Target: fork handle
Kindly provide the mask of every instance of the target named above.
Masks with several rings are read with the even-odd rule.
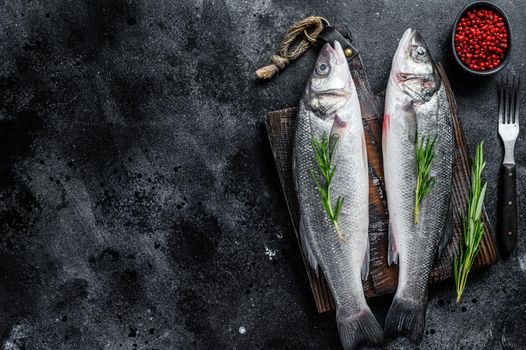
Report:
[[[516,181],[516,168],[515,164],[502,164],[501,171],[501,186],[499,192],[499,236],[502,250],[505,256],[509,256],[515,248],[518,239],[517,224],[517,204]]]

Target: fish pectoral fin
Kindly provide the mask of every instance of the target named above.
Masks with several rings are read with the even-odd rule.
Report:
[[[315,257],[313,253],[313,251],[307,241],[305,231],[306,229],[302,218],[300,218],[299,229],[299,233],[301,241],[302,250],[304,257],[309,265],[315,273],[318,278],[319,276],[319,264]]]
[[[411,143],[416,144],[417,140],[418,126],[416,115],[416,113],[413,106],[407,112],[405,116],[406,128],[408,135],[407,134],[408,139]]]
[[[446,218],[446,221],[444,226],[443,231],[439,245],[437,255],[437,259],[441,257],[441,255],[446,248],[452,236],[453,230],[452,226],[453,206],[453,202],[450,198],[450,203],[448,211]]]
[[[367,151],[367,147],[364,133],[362,133],[362,159],[364,163],[364,168],[367,172],[368,170],[368,166]]]
[[[388,255],[387,260],[389,267],[393,264],[397,264],[398,262],[398,254],[397,245],[391,222],[389,222],[388,241]]]
[[[387,140],[389,133],[390,115],[386,113],[384,116],[382,126],[382,152],[384,157],[386,157],[387,153]]]
[[[361,276],[364,281],[368,278],[369,271],[370,253],[370,245],[368,237],[367,238],[367,246],[361,271]]]
[[[409,129],[408,132],[408,138],[411,143],[416,145],[417,141],[417,133],[416,129],[413,130]]]
[[[329,141],[330,143],[335,142],[339,142],[344,136],[347,131],[347,127],[348,123],[346,118],[345,117],[338,114],[335,114],[333,123],[330,132],[330,136]],[[330,146],[336,146],[331,144],[330,144]]]

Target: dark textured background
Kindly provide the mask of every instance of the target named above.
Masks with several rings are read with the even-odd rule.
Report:
[[[462,74],[449,59],[449,33],[456,13],[464,4],[458,1],[309,1],[180,1],[100,0],[70,1],[5,0],[0,3],[0,335],[3,349],[339,349],[333,313],[317,315],[277,176],[263,125],[265,112],[297,104],[315,57],[314,51],[304,56],[273,81],[263,85],[254,81],[254,69],[267,62],[288,25],[314,13],[351,28],[375,91],[385,89],[391,57],[404,30],[411,25],[422,31],[437,61],[445,62],[456,95],[470,150],[480,139],[486,139],[488,192],[486,207],[495,222],[496,176],[502,151],[496,131],[496,78],[476,79]],[[523,236],[514,256],[486,271],[473,274],[462,304],[455,306],[452,280],[431,288],[425,338],[420,349],[499,349],[506,343],[513,349],[526,349],[523,325],[526,321],[526,241]],[[509,13],[515,37],[513,57],[509,70],[524,76],[526,6],[517,1],[496,1]],[[520,139],[517,149],[519,197],[524,208],[526,144]],[[372,301],[374,311],[382,323],[391,297]],[[404,339],[389,343],[391,349],[413,349]],[[524,234],[525,220],[520,210],[520,231]]]

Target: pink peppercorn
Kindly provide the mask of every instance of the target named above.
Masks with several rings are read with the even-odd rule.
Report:
[[[467,12],[460,20],[457,26],[454,39],[455,49],[459,58],[465,65],[471,69],[482,71],[495,68],[502,62],[508,47],[508,34],[502,17],[491,10],[483,9],[475,9]]]

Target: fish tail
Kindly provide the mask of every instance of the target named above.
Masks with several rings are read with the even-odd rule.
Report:
[[[409,340],[414,343],[418,343],[422,340],[425,323],[425,315],[427,307],[427,301],[419,302],[412,300],[403,299],[395,296],[387,315],[385,323],[385,333],[386,337],[389,337],[399,333],[406,334]]]
[[[369,308],[364,309],[357,315],[341,317],[339,313],[337,315],[337,324],[342,345],[344,350],[352,350],[357,349],[360,344],[366,344],[382,346],[383,344],[383,330]]]

